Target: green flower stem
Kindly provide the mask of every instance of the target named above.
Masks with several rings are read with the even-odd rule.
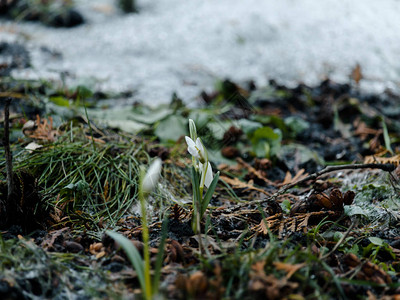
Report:
[[[152,300],[152,290],[150,272],[150,263],[149,240],[149,233],[147,221],[147,213],[145,197],[142,190],[140,188],[139,193],[139,197],[141,209],[142,236],[144,246],[143,250],[144,262],[144,272],[145,290],[142,292],[145,294],[144,297],[147,300]],[[144,172],[142,172],[141,177],[143,180],[144,176]]]

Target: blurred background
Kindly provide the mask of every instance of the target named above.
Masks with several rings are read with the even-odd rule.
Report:
[[[188,104],[202,91],[212,91],[217,80],[228,78],[238,83],[254,80],[256,84],[262,85],[273,79],[280,83],[294,86],[300,83],[314,85],[327,78],[342,83],[348,82],[358,76],[360,88],[368,91],[381,92],[388,88],[397,90],[400,82],[400,18],[400,0],[375,1],[327,0],[323,1],[301,0],[260,1],[206,0],[139,0],[135,1],[95,0],[56,1],[50,11],[47,5],[37,21],[25,21],[33,18],[28,5],[42,5],[50,2],[36,0],[14,1],[2,1],[3,16],[0,20],[0,32],[1,42],[22,44],[29,53],[30,67],[12,69],[12,76],[19,78],[37,78],[57,80],[71,84],[81,83],[94,86],[98,90],[133,91],[131,99],[153,104],[169,102],[174,92]],[[75,12],[63,18],[48,18],[58,7],[67,6]],[[64,23],[65,19],[72,20],[72,24]]]

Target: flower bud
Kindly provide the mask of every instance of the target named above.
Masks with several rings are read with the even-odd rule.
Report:
[[[146,174],[143,179],[142,184],[142,192],[146,194],[146,193],[150,193],[155,187],[159,179],[160,174],[162,165],[162,162],[160,158],[156,158],[150,166]]]
[[[193,120],[191,119],[189,119],[189,126],[190,136],[193,141],[196,141],[197,137],[197,133],[196,126]]]

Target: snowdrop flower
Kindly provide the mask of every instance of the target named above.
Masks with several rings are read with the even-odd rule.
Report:
[[[189,128],[190,136],[192,140],[196,140],[197,138],[197,133],[196,126],[193,120],[191,119],[189,119]]]
[[[185,135],[185,139],[188,146],[188,152],[195,158],[199,160],[199,164],[194,166],[201,171],[201,178],[200,187],[206,186],[208,189],[213,179],[212,168],[210,162],[208,161],[208,157],[207,152],[205,148],[202,143],[200,138],[197,138],[195,143],[190,137],[186,136]]]
[[[210,162],[206,162],[208,163],[203,165],[204,164],[199,163],[202,176],[201,177],[201,181],[200,186],[204,186],[204,185],[208,188],[213,180],[212,168]]]
[[[161,159],[157,157],[150,166],[145,176],[144,177],[142,184],[142,189],[143,193],[150,193],[155,187],[159,179],[160,174],[162,165]]]
[[[185,139],[188,146],[188,152],[193,156],[199,160],[200,162],[204,164],[207,160],[207,154],[200,139],[201,138],[197,138],[195,143],[190,137],[186,136],[185,135]]]

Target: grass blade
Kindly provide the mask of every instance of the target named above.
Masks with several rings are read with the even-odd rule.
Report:
[[[124,250],[130,261],[137,273],[142,290],[143,293],[145,293],[145,286],[144,269],[144,265],[143,260],[139,252],[136,248],[131,242],[131,241],[121,234],[117,233],[118,232],[110,231],[109,230],[105,232],[116,241],[122,248]]]
[[[215,176],[208,189],[201,204],[202,205],[200,213],[201,218],[202,217],[206,210],[211,199],[217,184],[219,179],[219,171]]]
[[[391,147],[390,137],[388,131],[386,124],[383,118],[382,119],[383,136],[384,138],[385,147],[392,155],[393,153],[393,151]]]

